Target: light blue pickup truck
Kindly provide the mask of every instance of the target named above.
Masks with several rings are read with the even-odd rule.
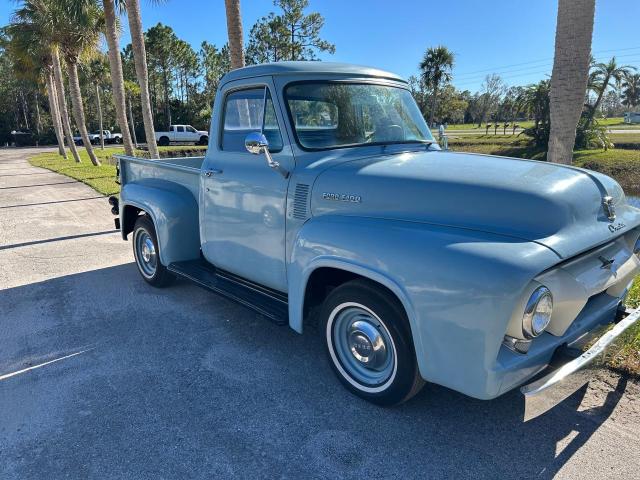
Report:
[[[222,77],[215,102],[208,151],[204,157],[154,160],[119,156],[120,197],[111,199],[124,240],[131,236],[136,263],[144,280],[160,288],[179,276],[239,302],[278,323],[305,334],[311,321],[318,325],[332,368],[345,386],[359,396],[381,405],[395,405],[413,396],[426,380],[480,399],[491,399],[540,376],[521,390],[532,399],[564,383],[596,358],[619,334],[639,319],[640,313],[623,309],[624,298],[640,266],[640,211],[628,205],[621,187],[612,178],[586,170],[542,162],[442,151],[435,142],[404,80],[391,73],[371,68],[321,62],[286,62],[240,68]],[[584,354],[582,349],[545,377],[542,370],[610,324],[614,325]]]

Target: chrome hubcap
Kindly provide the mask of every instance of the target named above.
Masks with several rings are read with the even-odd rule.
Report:
[[[377,369],[384,365],[387,359],[387,350],[384,339],[381,334],[374,325],[366,321],[360,320],[356,320],[350,325],[348,336],[350,350],[354,358],[363,365],[372,369]]]
[[[153,277],[157,268],[157,259],[156,250],[152,239],[148,232],[142,229],[136,230],[135,245],[137,262],[142,274],[148,278]]]
[[[373,391],[380,389],[391,381],[396,371],[396,356],[392,338],[384,323],[371,311],[365,307],[358,304],[350,303],[337,307],[329,320],[327,335],[333,348],[332,354],[337,367],[346,375],[348,380],[360,389]]]

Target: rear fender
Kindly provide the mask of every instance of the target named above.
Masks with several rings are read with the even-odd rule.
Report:
[[[192,193],[186,188],[174,183],[155,179],[151,179],[143,182],[127,184],[123,186],[120,196],[120,212],[122,225],[127,225],[126,206],[134,206],[150,216],[155,226],[160,252],[160,261],[165,266],[177,261],[191,260],[199,258],[200,252],[200,244],[198,210],[198,205]],[[125,240],[128,232],[123,229],[122,235]]]

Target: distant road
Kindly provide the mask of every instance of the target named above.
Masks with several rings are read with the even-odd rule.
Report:
[[[482,128],[480,129],[471,129],[463,130],[447,129],[446,134],[450,136],[474,136],[487,135],[486,129]],[[637,128],[607,130],[609,134],[640,134],[640,124]],[[497,136],[503,136],[503,129],[499,126]],[[489,127],[488,134],[490,136],[494,135],[494,129]],[[516,134],[521,133],[524,129],[518,127],[515,131]],[[431,129],[434,135],[438,134],[438,129]],[[507,128],[507,134],[512,135],[512,129]]]

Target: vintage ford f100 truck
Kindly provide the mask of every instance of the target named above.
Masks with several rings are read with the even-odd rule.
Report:
[[[241,303],[302,334],[308,320],[318,321],[330,364],[344,385],[358,396],[382,405],[398,404],[415,394],[426,380],[480,399],[491,399],[524,384],[549,366],[555,352],[566,352],[605,325],[615,324],[591,348],[522,390],[532,398],[572,377],[640,316],[623,308],[624,297],[640,267],[640,210],[628,205],[621,187],[608,176],[582,169],[536,161],[442,151],[435,142],[404,80],[393,74],[370,68],[320,62],[284,62],[237,69],[222,77],[214,106],[208,151],[204,157],[155,160],[118,156],[121,194],[110,200],[124,239],[131,235],[135,259],[142,277],[153,286],[166,286],[177,275]]]

